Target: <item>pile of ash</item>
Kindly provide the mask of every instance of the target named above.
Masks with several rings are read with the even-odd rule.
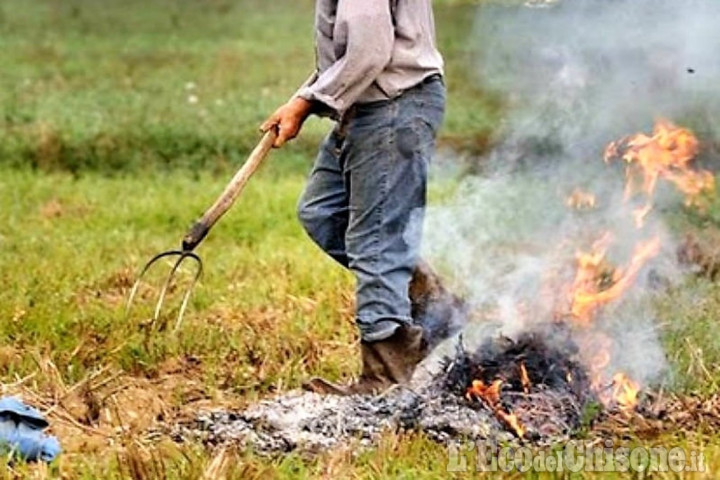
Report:
[[[419,431],[438,442],[448,442],[454,439],[488,439],[502,442],[516,440],[544,443],[563,440],[579,427],[585,405],[592,399],[586,374],[572,358],[573,350],[565,345],[549,344],[544,334],[525,334],[514,340],[500,337],[485,340],[470,354],[463,345],[462,338],[456,340],[451,352],[443,354],[430,374],[428,369],[416,376],[409,387],[396,387],[379,396],[359,395],[350,397],[322,396],[312,393],[293,392],[257,403],[242,411],[203,411],[192,421],[173,426],[171,435],[176,441],[198,440],[211,445],[235,444],[264,454],[274,454],[292,451],[317,452],[357,440],[362,445],[372,445],[383,431]],[[483,383],[495,387],[494,396],[481,396],[471,390]]]

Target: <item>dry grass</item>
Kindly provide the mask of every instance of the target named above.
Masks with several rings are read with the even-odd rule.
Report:
[[[155,426],[192,415],[199,408],[213,406],[239,407],[258,398],[296,387],[311,374],[345,378],[357,371],[356,334],[352,322],[352,279],[312,247],[294,218],[295,204],[317,142],[328,126],[313,120],[300,142],[284,152],[275,152],[265,170],[250,184],[242,199],[200,248],[207,270],[180,332],[148,332],[140,326],[150,312],[155,289],[145,291],[131,319],[124,316],[124,302],[137,268],[155,253],[177,245],[187,226],[211,201],[257,139],[256,124],[302,80],[312,62],[311,1],[208,0],[204,2],[52,0],[35,1],[7,0],[0,5],[1,64],[5,67],[0,82],[0,251],[0,373],[3,394],[18,394],[47,413],[66,452],[51,466],[16,465],[0,469],[0,478],[128,479],[267,478],[436,478],[446,476],[447,450],[420,435],[387,435],[377,449],[333,451],[308,460],[294,455],[272,460],[229,450],[209,451],[198,445],[177,445],[152,435]],[[720,308],[720,287],[706,279],[672,292],[657,306],[679,388],[707,393],[720,380],[720,343],[715,312]],[[466,66],[470,55],[466,39],[473,22],[472,2],[447,0],[438,9],[439,38],[448,62],[450,101],[442,143],[477,153],[488,148],[502,104],[477,86]],[[710,444],[709,465],[720,468],[719,439],[710,437],[656,440]],[[720,225],[720,207],[715,205],[708,229]],[[442,197],[443,185],[432,196]]]
[[[60,437],[66,452],[47,472],[23,470],[28,475],[47,475],[39,478],[199,478],[219,472],[229,478],[361,478],[405,476],[426,477],[445,473],[446,449],[418,435],[407,437],[389,434],[378,448],[362,454],[355,450],[333,451],[310,460],[292,456],[269,461],[246,452],[208,451],[197,445],[174,445],[153,434],[158,425],[192,417],[199,408],[218,407],[238,408],[258,398],[297,387],[310,374],[344,378],[357,370],[351,279],[317,251],[290,217],[303,179],[301,175],[278,177],[272,168],[261,174],[240,203],[201,247],[208,269],[180,333],[156,332],[149,337],[138,324],[153,302],[152,292],[140,300],[136,316],[124,318],[124,302],[136,268],[151,254],[178,240],[189,212],[199,211],[224,180],[205,176],[198,180],[180,174],[128,180],[88,176],[78,180],[64,175],[47,176],[5,170],[3,178],[13,189],[2,189],[0,221],[15,233],[2,239],[7,255],[0,259],[0,275],[7,288],[0,292],[0,315],[10,320],[0,325],[3,336],[13,340],[0,350],[0,367],[4,380],[4,393],[19,394],[48,413],[54,433]],[[658,314],[666,326],[665,340],[682,389],[706,392],[716,388],[720,350],[713,334],[720,290],[705,278],[675,290],[658,304]],[[698,443],[714,448],[715,436],[695,436],[685,427],[683,436],[668,432],[640,441]],[[61,215],[47,215],[43,208],[50,201],[64,206]]]

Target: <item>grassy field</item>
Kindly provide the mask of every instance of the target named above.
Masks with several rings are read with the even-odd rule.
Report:
[[[88,168],[105,171],[125,171],[148,166],[215,168],[237,163],[256,140],[256,126],[297,88],[314,68],[312,37],[312,2],[213,1],[154,1],[149,4],[136,0],[99,3],[88,0],[24,2],[3,1],[0,25],[2,36],[0,99],[4,113],[0,152],[4,164],[77,172]],[[464,40],[472,23],[472,5],[441,9],[439,21],[453,26],[440,34],[449,59],[448,69],[456,90],[445,132],[445,141],[485,146],[498,107],[468,81]],[[314,121],[295,147],[294,152],[312,153],[325,127]]]
[[[124,316],[124,302],[138,267],[154,253],[177,246],[186,227],[214,198],[257,139],[259,121],[294,90],[312,68],[312,0],[171,1],[6,0],[0,4],[0,266],[0,375],[5,393],[18,393],[46,408],[67,452],[49,469],[21,465],[1,472],[2,478],[220,478],[219,469],[229,478],[435,478],[446,476],[447,450],[423,437],[388,434],[378,448],[365,452],[337,451],[311,459],[292,456],[271,461],[247,453],[207,451],[198,445],[151,444],[144,433],[161,418],[177,419],[207,405],[239,407],[257,398],[294,388],[310,375],[349,376],[358,369],[352,311],[352,280],[309,243],[295,219],[295,204],[316,147],[329,124],[312,119],[301,139],[282,151],[273,152],[268,165],[253,179],[239,203],[200,248],[207,270],[179,334],[149,331],[141,325],[150,312],[152,292],[140,298],[139,307],[129,319]],[[720,380],[720,345],[716,314],[720,307],[720,285],[698,278],[672,292],[657,305],[679,392],[714,392]],[[473,2],[436,2],[440,45],[448,60],[450,104],[440,143],[473,154],[487,150],[503,101],[483,90],[469,74],[467,37],[473,23]],[[650,441],[706,447],[710,466],[720,467],[720,438],[686,432]],[[706,220],[680,219],[677,228],[716,228],[720,207],[715,205]],[[436,197],[453,185],[435,184]]]

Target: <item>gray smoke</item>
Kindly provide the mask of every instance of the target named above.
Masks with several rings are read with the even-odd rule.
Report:
[[[703,134],[717,133],[720,125],[720,102],[717,87],[720,76],[720,2],[712,0],[567,0],[546,8],[527,8],[487,7],[479,11],[473,43],[477,58],[477,72],[482,83],[505,94],[510,104],[510,114],[503,132],[506,136],[505,149],[511,144],[534,142],[535,150],[551,156],[561,153],[576,159],[598,151],[609,141],[625,134],[649,128],[656,116],[664,116],[692,127]]]
[[[641,271],[630,293],[603,309],[591,331],[578,332],[578,340],[584,348],[598,338],[609,339],[612,356],[607,375],[621,370],[646,385],[659,381],[666,365],[653,316],[652,297],[662,285],[677,281],[683,273],[676,262],[676,245],[672,234],[664,225],[661,211],[682,204],[682,197],[669,186],[663,186],[645,228],[638,230],[632,221],[631,208],[623,202],[624,167],[603,163],[603,148],[610,142],[640,131],[650,133],[655,119],[663,117],[694,130],[703,141],[717,138],[720,124],[720,3],[716,0],[567,0],[541,8],[493,6],[480,8],[472,43],[480,83],[504,95],[508,108],[493,151],[482,159],[483,176],[464,178],[452,201],[428,210],[424,254],[461,280],[467,290],[467,296],[485,322],[496,322],[507,336],[554,321],[562,308],[562,288],[572,281],[576,270],[576,252],[587,252],[603,231],[612,231],[614,239],[608,252],[608,260],[617,267],[626,265],[637,244],[657,234],[662,240],[662,251]],[[598,207],[591,210],[569,209],[564,202],[576,187],[597,195]],[[593,363],[592,351],[586,360],[590,367]]]

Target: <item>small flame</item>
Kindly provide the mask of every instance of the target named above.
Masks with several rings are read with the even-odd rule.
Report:
[[[526,434],[526,430],[522,422],[518,419],[516,415],[508,413],[501,409],[496,409],[495,413],[498,418],[520,438],[523,438]]]
[[[632,211],[632,219],[638,231],[645,228],[648,215],[653,211],[654,197],[659,180],[665,180],[674,185],[685,197],[685,205],[702,208],[707,195],[715,193],[715,181],[711,172],[692,168],[691,163],[699,151],[699,141],[690,130],[679,127],[661,118],[656,123],[651,135],[640,133],[612,143],[606,148],[604,159],[608,163],[621,158],[626,164],[625,202],[637,205]],[[660,238],[656,236],[637,243],[629,262],[623,266],[612,266],[607,259],[608,249],[614,238],[607,231],[594,243],[590,252],[577,254],[577,272],[570,290],[570,317],[581,325],[591,325],[599,308],[620,298],[632,285],[647,262],[660,253],[661,247]],[[603,385],[607,385],[607,371],[612,359],[612,343],[609,338],[595,335],[589,337],[585,355],[589,368],[593,388],[602,391]],[[640,385],[623,373],[616,373],[612,378],[612,392],[600,395],[605,404],[614,403],[624,410],[636,407]]]
[[[528,394],[530,390],[530,386],[531,384],[529,376],[524,362],[520,362],[520,375],[521,381],[523,388],[524,393]]]
[[[613,342],[611,338],[600,332],[593,332],[593,334],[584,336],[580,342],[581,350],[581,355],[590,375],[591,386],[593,390],[600,391],[605,383],[606,369],[611,365],[613,346]]]
[[[674,184],[678,190],[685,195],[685,202],[687,206],[703,207],[702,193],[715,193],[715,182],[713,174],[706,170],[695,170],[689,165],[699,152],[699,141],[690,130],[678,127],[664,119],[659,119],[654,127],[652,136],[641,133],[610,144],[605,152],[605,162],[610,162],[615,158],[621,158],[628,164],[625,194],[626,201],[640,193],[650,197],[654,194],[658,180],[662,178]]]
[[[594,209],[596,205],[596,198],[594,194],[584,191],[578,188],[576,188],[566,200],[566,206],[579,210],[587,210]]]
[[[593,319],[596,309],[621,297],[633,283],[642,268],[648,261],[659,253],[661,246],[659,236],[637,245],[629,263],[624,270],[616,269],[612,272],[604,263],[606,247],[591,254],[579,254],[578,259],[579,268],[572,290],[571,312],[574,318],[583,323],[589,323]]]
[[[496,380],[488,387],[482,380],[474,380],[471,387],[466,391],[466,399],[471,400],[473,396],[481,399],[487,402],[490,406],[494,406],[498,404],[500,400],[500,395],[501,387],[503,382],[500,380]]]
[[[636,227],[639,229],[643,228],[645,224],[645,220],[649,213],[652,211],[653,207],[652,203],[649,203],[643,207],[639,207],[633,211],[633,215]]]
[[[606,400],[606,403],[614,402],[621,410],[626,411],[633,410],[638,404],[638,397],[640,389],[639,384],[631,379],[625,373],[617,373],[613,378],[612,390],[610,394],[610,399]]]
[[[497,418],[509,428],[520,438],[525,437],[526,430],[522,423],[517,416],[506,411],[500,403],[500,394],[503,380],[495,380],[489,387],[481,380],[474,380],[471,387],[467,388],[466,397],[469,401],[474,397],[480,399],[490,406]]]

